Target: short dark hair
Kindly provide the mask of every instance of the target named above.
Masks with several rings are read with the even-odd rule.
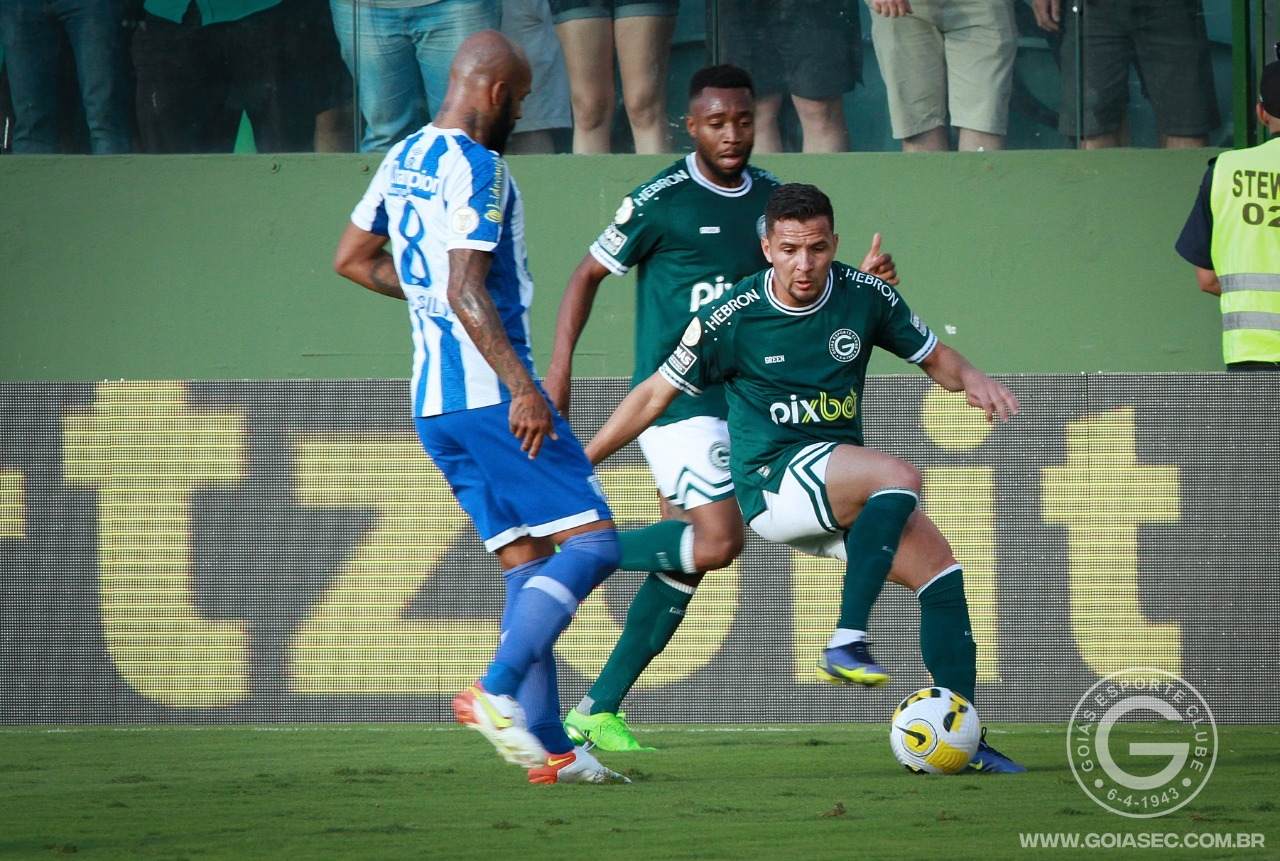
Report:
[[[815,186],[801,183],[790,183],[779,186],[768,199],[765,211],[765,222],[766,234],[771,233],[776,222],[783,220],[805,221],[822,216],[826,216],[834,232],[834,213],[831,202],[827,195]]]
[[[1274,62],[1267,65],[1262,72],[1259,87],[1259,99],[1267,113],[1280,118],[1280,62]]]
[[[729,64],[721,64],[701,68],[692,76],[689,86],[689,100],[691,101],[699,96],[703,90],[709,88],[732,89],[745,88],[754,95],[754,87],[750,74],[739,67]]]

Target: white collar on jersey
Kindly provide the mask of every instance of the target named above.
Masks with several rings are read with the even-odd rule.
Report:
[[[815,302],[804,308],[797,309],[785,305],[778,300],[774,293],[774,271],[772,267],[766,274],[766,296],[771,305],[780,312],[792,316],[805,316],[814,313],[822,308],[830,297],[833,291],[833,272],[829,271],[825,286],[822,294]]]
[[[695,153],[688,153],[685,159],[687,169],[692,179],[698,184],[723,197],[736,198],[746,194],[752,189],[752,179],[749,171],[744,167],[742,174],[743,181],[737,188],[727,189],[710,182],[699,170]]]

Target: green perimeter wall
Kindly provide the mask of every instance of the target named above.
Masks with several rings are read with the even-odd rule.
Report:
[[[408,332],[402,305],[353,286],[331,273],[332,247],[377,164],[376,158],[347,156],[12,157],[0,159],[0,380],[386,378],[408,375]],[[757,162],[785,179],[817,183],[832,196],[843,243],[841,258],[856,265],[876,229],[898,262],[904,296],[941,337],[991,372],[1182,371],[1221,369],[1217,303],[1197,290],[1192,270],[1172,250],[1210,152],[1112,151],[1108,152],[1013,152],[993,154],[861,154],[761,156]],[[539,292],[532,312],[538,368],[547,366],[558,299],[567,277],[628,190],[669,162],[667,157],[512,157],[511,165],[526,201],[530,262]],[[579,348],[577,375],[620,376],[631,373],[631,277],[607,279]],[[871,370],[885,374],[902,368],[895,358],[882,355]]]

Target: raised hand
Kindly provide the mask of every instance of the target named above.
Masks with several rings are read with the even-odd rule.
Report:
[[[878,231],[873,237],[870,248],[859,267],[863,271],[873,275],[890,284],[897,285],[899,281],[896,270],[896,265],[891,254],[881,251],[881,235]]]

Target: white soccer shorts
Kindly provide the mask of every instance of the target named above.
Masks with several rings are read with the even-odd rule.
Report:
[[[669,424],[650,427],[641,434],[637,440],[660,492],[669,501],[687,511],[709,503],[733,497],[734,489],[729,469],[730,445],[727,424],[723,419],[707,416],[697,416]]]
[[[847,553],[844,542],[844,531],[836,521],[826,494],[825,475],[830,455],[837,448],[835,443],[816,443],[805,447],[788,463],[777,494],[765,490],[766,511],[755,517],[749,524],[752,530],[768,541],[786,544],[805,554],[847,561]]]

